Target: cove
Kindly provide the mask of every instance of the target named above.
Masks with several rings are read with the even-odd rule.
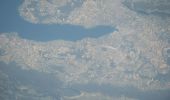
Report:
[[[117,30],[113,27],[109,26],[97,26],[92,28],[88,28],[88,29],[81,26],[61,24],[47,24],[49,25],[43,24],[33,24],[26,21],[20,16],[19,17],[18,6],[22,4],[23,0],[2,0],[4,1],[0,1],[0,24],[0,34],[5,33],[17,32],[20,37],[31,40],[40,41],[47,42],[45,41],[60,40],[64,40],[75,41],[80,40],[84,38],[96,38],[106,34],[108,34]]]
[[[160,4],[159,6],[159,4],[156,6],[152,4],[149,2],[141,1],[137,2],[133,2],[130,0],[124,0],[124,2],[122,2],[127,8],[140,14],[145,15],[152,15],[161,17],[163,20],[163,18],[167,18],[170,17],[170,13],[168,12],[167,12],[170,8],[170,6],[167,4],[168,5],[164,4]]]

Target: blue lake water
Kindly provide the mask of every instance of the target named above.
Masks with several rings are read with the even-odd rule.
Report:
[[[80,40],[84,38],[89,37],[96,38],[106,34],[108,34],[116,30],[115,29],[115,28],[108,26],[99,26],[91,28],[88,29],[81,26],[72,25],[68,25],[50,24],[49,25],[43,24],[33,24],[26,21],[20,16],[19,15],[18,8],[19,6],[22,2],[22,0],[2,0],[4,1],[0,1],[0,33],[11,32],[18,32],[20,37],[32,40],[41,41],[60,40],[68,40],[73,41]]]
[[[0,62],[0,68],[4,73],[4,74],[8,75],[9,80],[12,85],[10,86],[13,87],[20,85],[22,86],[23,85],[30,86],[44,95],[54,96],[52,97],[57,98],[64,96],[74,96],[79,95],[82,93],[80,92],[97,93],[95,92],[100,93],[110,96],[116,97],[125,96],[134,98],[138,98],[140,100],[169,100],[170,96],[170,94],[169,96],[170,91],[169,89],[165,90],[145,91],[141,91],[135,87],[129,86],[124,87],[114,86],[106,84],[99,85],[95,83],[81,84],[83,85],[79,84],[72,85],[68,87],[61,85],[63,84],[55,75],[48,73],[40,72],[33,70],[23,70],[18,66],[14,63],[6,64],[2,62]],[[16,88],[9,88],[10,91],[11,89],[13,93],[18,92],[14,89]]]
[[[99,85],[94,83],[90,83],[85,85],[77,84],[73,85],[75,86],[71,86],[78,90],[85,91],[89,93],[99,92],[103,94],[115,97],[119,97],[123,95],[124,96],[133,98],[137,98],[139,100],[169,100],[170,97],[169,92],[170,94],[170,90],[166,89],[168,90],[163,90],[147,91],[141,91],[138,89],[134,87],[130,86],[122,87],[124,86],[120,87],[118,86],[114,86],[107,84]]]
[[[0,62],[0,71],[4,71],[2,72],[7,75],[10,82],[12,88],[10,88],[8,89],[11,90],[15,93],[16,91],[17,90],[13,89],[14,87],[22,85],[26,86],[30,86],[36,90],[40,93],[44,94],[42,95],[47,95],[52,96],[56,98],[58,97],[56,96],[69,96],[80,95],[80,92],[78,90],[70,88],[64,87],[62,86],[63,82],[61,82],[59,78],[58,80],[57,77],[52,74],[40,72],[33,70],[24,70],[22,69],[14,63],[6,64],[2,62]],[[2,85],[1,82],[0,85]],[[0,95],[1,97],[1,93]]]

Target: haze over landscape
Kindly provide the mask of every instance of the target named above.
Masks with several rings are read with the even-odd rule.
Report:
[[[4,0],[0,2],[0,61],[0,100],[169,100],[170,96],[170,0],[11,0]]]

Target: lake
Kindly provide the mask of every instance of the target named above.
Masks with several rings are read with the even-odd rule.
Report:
[[[55,98],[57,98],[65,96],[71,97],[72,96],[76,96],[81,94],[81,92],[96,93],[101,93],[109,96],[118,97],[124,96],[133,98],[137,98],[140,100],[169,100],[170,96],[169,95],[170,91],[169,89],[165,90],[146,91],[142,91],[132,86],[114,86],[107,84],[103,84],[99,85],[96,83],[81,84],[75,84],[68,87],[61,84],[63,84],[61,80],[62,79],[58,79],[51,74],[43,73],[45,72],[40,72],[33,70],[24,70],[22,69],[14,63],[6,64],[5,64],[2,62],[0,62],[0,71],[3,71],[8,77],[12,84],[11,88],[12,87],[23,85],[28,86],[34,87],[33,88],[44,96],[46,95],[51,96]],[[15,93],[15,90],[11,89],[13,90],[11,91]]]
[[[20,37],[27,39],[38,41],[42,41],[44,42],[54,40],[62,40],[75,41],[80,40],[84,38],[96,38],[112,32],[116,30],[114,27],[108,26],[97,26],[92,28],[88,28],[88,29],[84,27],[76,25],[60,24],[47,24],[49,25],[43,24],[34,24],[26,21],[19,15],[18,6],[22,4],[23,0],[2,0],[4,1],[0,1],[0,14],[1,12],[0,19],[0,34],[8,32],[8,33],[12,32],[16,32],[18,33]]]

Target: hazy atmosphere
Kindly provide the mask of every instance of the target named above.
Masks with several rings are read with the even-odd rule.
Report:
[[[0,82],[0,100],[169,100],[170,98],[170,0],[1,0],[0,3]]]

